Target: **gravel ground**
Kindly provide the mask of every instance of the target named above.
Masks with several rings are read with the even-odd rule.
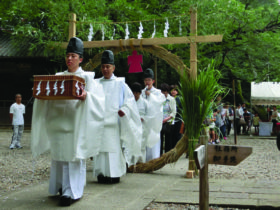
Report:
[[[26,186],[43,182],[49,178],[50,156],[49,154],[45,154],[34,160],[32,158],[30,148],[30,131],[24,131],[22,142],[23,149],[10,150],[9,148],[12,132],[8,130],[0,130],[0,168],[1,174],[0,197],[5,195],[6,193],[20,189]],[[234,166],[209,165],[209,178],[216,179],[263,180],[261,181],[272,180],[280,180],[280,169],[279,165],[280,159],[279,151],[277,149],[274,138],[270,140],[250,137],[248,136],[245,137],[239,136],[238,145],[249,146],[253,146],[253,154],[237,166],[233,167]],[[183,209],[198,209],[198,206],[191,205],[151,203],[146,209],[164,209],[168,210]],[[227,140],[220,143],[222,144],[233,144],[233,135]],[[212,207],[213,210],[227,209],[231,208],[226,208]],[[90,170],[90,164],[87,164],[89,168]]]
[[[199,206],[198,205],[180,204],[172,204],[156,203],[152,203],[147,207],[143,210],[199,210]],[[223,208],[215,206],[211,206],[210,205],[209,210],[243,210],[239,208]]]
[[[1,177],[0,196],[8,192],[18,190],[23,187],[28,185],[37,184],[48,179],[49,177],[50,155],[48,154],[41,155],[40,157],[35,160],[32,159],[30,148],[30,131],[25,131],[22,138],[22,143],[23,149],[16,149],[10,150],[9,145],[11,140],[12,132],[0,131],[0,163]]]

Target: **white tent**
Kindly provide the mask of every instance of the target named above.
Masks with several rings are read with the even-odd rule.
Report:
[[[252,82],[251,85],[251,103],[254,105],[280,105],[280,83],[272,82],[264,82],[258,83]]]

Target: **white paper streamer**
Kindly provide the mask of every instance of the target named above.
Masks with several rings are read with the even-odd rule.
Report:
[[[77,97],[79,94],[80,89],[78,84],[79,84],[78,80],[75,86],[76,88]]]
[[[114,26],[113,34],[111,38],[111,40],[113,40],[115,35],[115,28]]]
[[[57,79],[56,82],[55,82],[53,90],[54,90],[54,95],[56,95],[58,91],[57,86]]]
[[[129,34],[130,34],[127,22],[126,25],[126,31],[125,29],[126,33],[125,39],[129,39]]]
[[[63,94],[65,90],[64,87],[64,80],[63,80],[60,87],[61,89],[61,94]]]
[[[152,37],[150,38],[154,38],[154,37],[156,33],[156,25],[154,20],[154,30],[152,34]]]
[[[169,25],[168,18],[166,18],[165,26],[164,33],[164,37],[168,37],[168,33]]]
[[[142,37],[143,31],[143,27],[141,21],[140,23],[139,30],[138,39],[141,39]]]
[[[46,91],[47,89],[46,95],[49,96],[50,92],[50,90],[49,81],[47,82]]]
[[[38,96],[40,94],[41,90],[40,86],[42,81],[41,80],[38,84],[37,89],[36,87],[37,92],[36,95]]]
[[[93,36],[93,27],[91,23],[90,25],[89,33],[88,37],[88,41],[91,41]]]
[[[105,38],[104,25],[101,26],[102,34],[102,40],[103,42]]]
[[[182,30],[181,23],[181,19],[179,19],[179,35],[182,35]]]

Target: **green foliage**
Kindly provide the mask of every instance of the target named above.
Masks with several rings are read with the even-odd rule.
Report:
[[[96,0],[74,0],[70,1],[60,0],[11,0],[3,0],[0,5],[0,28],[13,32],[14,38],[18,40],[25,36],[32,37],[35,41],[29,50],[31,51],[42,45],[47,47],[46,54],[62,56],[64,52],[53,46],[49,47],[52,42],[64,42],[68,40],[69,12],[77,13],[77,36],[83,40],[87,40],[90,24],[92,24],[94,33],[93,40],[101,40],[102,35],[100,22],[104,23],[105,33],[105,40],[111,39],[115,27],[115,34],[114,39],[125,39],[125,23],[128,22],[131,38],[137,38],[139,22],[129,22],[141,20],[144,28],[143,38],[150,38],[154,29],[154,19],[156,24],[156,37],[163,37],[165,17],[169,17],[169,37],[190,35],[190,17],[189,13],[190,7],[196,7],[198,15],[198,35],[224,34],[223,43],[204,43],[198,44],[198,68],[204,69],[213,58],[216,62],[215,68],[223,74],[223,84],[231,84],[233,77],[247,82],[254,81],[266,81],[268,78],[273,81],[280,81],[278,66],[280,65],[280,41],[279,37],[280,21],[280,7],[277,0],[193,0],[186,1],[182,0],[153,0],[149,1],[137,0],[116,0],[112,1]],[[180,45],[165,45],[167,49],[181,57],[189,67],[189,45],[182,44]],[[174,70],[163,62],[158,62],[159,75],[168,73],[172,78],[159,77],[159,83],[168,81],[175,83],[179,76],[171,74]],[[87,50],[88,56],[85,60],[101,51],[102,49]],[[147,67],[153,67],[152,57],[146,54]],[[125,60],[127,55],[123,52],[118,59]],[[122,76],[124,76],[126,67],[120,66]],[[179,34],[179,23],[181,19],[182,35]],[[112,22],[124,22],[117,24],[107,24]],[[181,18],[173,16],[184,14]],[[248,99],[249,95],[244,96]]]
[[[203,122],[210,113],[211,112],[212,102],[224,89],[217,83],[221,75],[218,71],[214,69],[214,64],[213,60],[211,64],[205,70],[201,71],[197,77],[197,81],[191,78],[187,75],[181,77],[181,102],[183,110],[183,121],[185,125],[185,134],[189,140],[189,148],[188,152],[190,160],[194,160],[193,154],[196,144],[201,132]],[[190,165],[189,169],[191,170],[195,169],[193,165]]]
[[[187,75],[181,77],[181,88],[180,92],[182,97],[181,96],[181,101],[183,109],[183,121],[185,125],[185,133],[189,139],[198,139],[202,128],[202,124],[204,120],[210,113],[212,105],[212,102],[216,97],[218,95],[225,91],[219,84],[218,82],[221,76],[221,75],[214,67],[214,62],[212,62],[207,68],[199,73],[196,80],[194,80]]]

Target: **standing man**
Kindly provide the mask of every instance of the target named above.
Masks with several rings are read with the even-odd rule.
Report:
[[[102,55],[101,66],[103,77],[97,80],[102,87],[105,95],[105,102],[104,131],[102,137],[102,142],[100,151],[98,155],[94,157],[94,166],[93,175],[97,177],[99,183],[109,183],[111,184],[120,182],[120,177],[126,173],[126,162],[128,166],[136,164],[137,160],[141,157],[141,151],[142,129],[141,120],[134,97],[130,89],[125,82],[125,78],[117,77],[113,74],[115,70],[113,51],[105,50]]]
[[[242,103],[241,107],[239,109],[239,113],[241,117],[240,116],[240,120],[242,117],[242,124],[240,121],[240,134],[241,132],[241,126],[242,128],[242,134],[245,134],[246,132],[246,121],[244,117],[244,113],[246,108],[246,104],[244,103]]]
[[[10,106],[10,119],[12,123],[13,127],[13,134],[11,143],[10,148],[11,149],[17,148],[20,149],[22,148],[21,143],[21,138],[23,133],[24,127],[24,119],[23,114],[25,114],[25,106],[21,103],[22,99],[22,98],[21,94],[16,94],[15,98],[16,102]]]
[[[161,144],[160,137],[160,132],[162,128],[163,118],[163,104],[165,101],[165,97],[161,92],[161,90],[154,88],[153,85],[155,81],[154,78],[154,72],[149,68],[144,71],[144,79],[145,89],[142,90],[142,97],[148,101],[150,107],[150,111],[154,113],[153,114],[155,122],[152,129],[154,129],[150,133],[149,142],[147,143],[146,156],[146,161],[147,161],[160,157],[160,148]]]
[[[82,197],[84,188],[86,181],[86,163],[85,159],[98,154],[103,134],[104,122],[104,112],[105,100],[102,88],[94,79],[94,72],[85,72],[79,65],[83,59],[83,42],[78,38],[74,37],[69,40],[66,52],[66,64],[68,68],[66,71],[58,73],[56,75],[75,75],[84,78],[86,85],[80,96],[75,100],[35,100],[33,111],[31,137],[31,146],[32,152],[35,157],[49,150],[50,150],[52,159],[49,186],[49,193],[55,195],[59,192],[61,196],[60,201],[60,206],[69,206],[75,201]]]
[[[241,107],[241,105],[239,104],[235,111],[235,120],[234,124],[235,122],[235,126],[237,134],[238,135],[239,135],[241,131],[240,120],[241,115],[239,111]]]
[[[173,140],[172,136],[173,132],[174,119],[176,115],[176,102],[174,98],[169,95],[169,91],[170,89],[168,84],[164,83],[162,84],[161,85],[161,91],[165,98],[165,100],[163,104],[163,122],[162,129],[160,134],[161,138],[161,146],[160,153],[162,156],[163,152],[163,142],[165,142],[164,152],[166,153],[172,149],[173,144],[172,140]]]

